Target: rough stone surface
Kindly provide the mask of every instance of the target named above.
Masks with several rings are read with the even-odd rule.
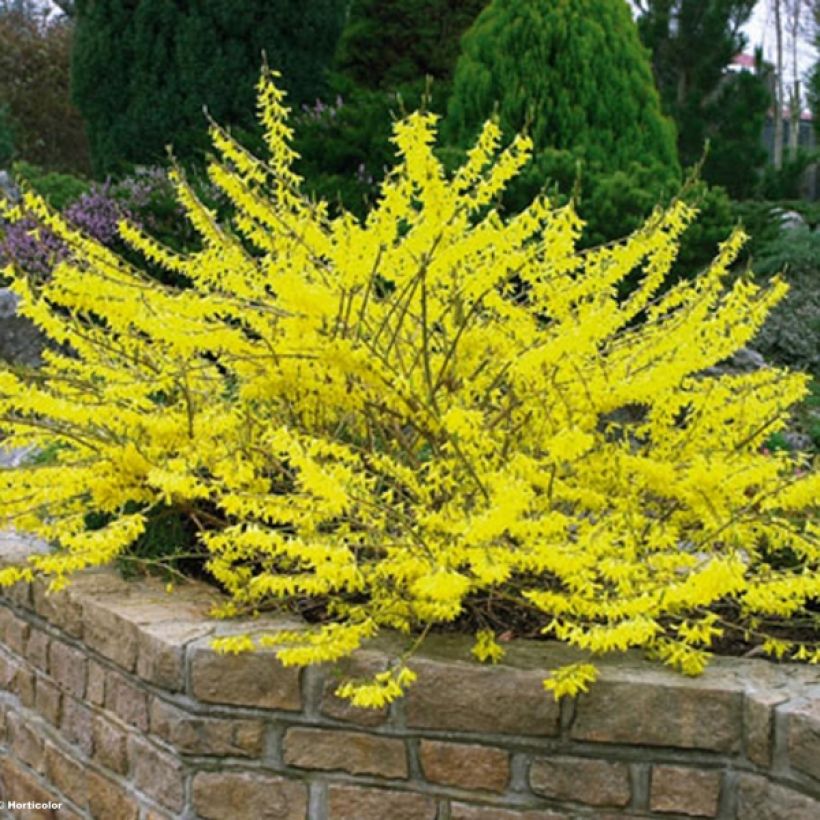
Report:
[[[49,781],[55,785],[59,791],[80,806],[85,806],[88,797],[86,773],[86,768],[73,757],[52,744],[46,744],[46,775]]]
[[[8,720],[9,729],[11,737],[11,748],[15,757],[36,771],[42,774],[45,768],[45,757],[44,740],[37,727],[25,721],[15,714],[10,714]]]
[[[456,802],[452,802],[450,808],[450,820],[571,820],[571,815],[547,810],[507,809],[491,806],[485,806]]]
[[[83,703],[66,695],[63,699],[62,715],[60,725],[61,732],[66,741],[75,745],[87,756],[91,756],[93,748],[93,716],[91,710]]]
[[[307,809],[307,792],[304,784],[271,775],[225,772],[199,773],[193,779],[193,805],[198,816],[207,820],[221,820],[237,816],[240,809],[243,816],[260,820],[304,820]]]
[[[816,820],[820,815],[820,800],[784,787],[760,776],[749,774],[740,774],[738,785],[738,795],[736,820]]]
[[[121,675],[114,672],[109,672],[106,679],[105,707],[126,723],[144,732],[148,730],[149,724],[148,697],[147,693],[139,689]]]
[[[652,768],[650,807],[653,811],[664,812],[672,812],[703,817],[713,817],[717,815],[720,796],[721,776],[717,771],[704,771],[682,766],[659,765]]]
[[[782,709],[788,717],[788,728],[787,743],[789,760],[792,766],[820,781],[820,701],[807,702],[803,701]],[[817,790],[820,795],[820,782]]]
[[[48,678],[41,676],[35,676],[35,709],[50,723],[55,726],[59,725],[61,712],[61,702],[62,696],[58,687]]]
[[[289,765],[301,768],[344,771],[354,774],[368,774],[391,778],[407,778],[408,772],[405,748],[401,740],[355,732],[302,728],[292,728],[287,731],[284,741],[284,760]]]
[[[117,818],[117,820],[137,820],[139,813],[139,807],[132,797],[124,793],[122,789],[117,782],[90,769],[87,773],[88,803],[93,818]]]
[[[49,667],[51,676],[61,688],[77,698],[83,698],[85,694],[87,667],[88,663],[82,652],[60,641],[53,641],[49,648]]]
[[[348,700],[336,697],[334,693],[343,680],[371,678],[386,668],[387,660],[383,654],[374,652],[360,651],[350,658],[342,660],[327,671],[323,682],[320,707],[321,714],[343,721],[365,726],[375,726],[383,724],[388,715],[388,708],[374,709],[365,709],[352,706]]]
[[[68,589],[53,592],[49,592],[47,582],[41,579],[36,579],[32,585],[32,600],[35,612],[43,618],[72,637],[78,638],[82,637],[82,609],[80,605],[70,593]]]
[[[184,768],[176,758],[160,750],[152,744],[140,737],[133,735],[129,737],[128,753],[130,768],[130,778],[141,791],[154,799],[163,806],[175,811],[181,811],[184,806]]]
[[[338,785],[332,784],[328,790],[328,817],[334,820],[389,820],[434,820],[437,810],[435,801],[428,796],[406,792]]]
[[[6,756],[0,759],[0,792],[4,799],[11,799],[23,801],[46,802],[54,800],[54,794],[42,786],[38,780],[22,767]],[[24,820],[33,820],[33,818],[45,818],[54,816],[52,812],[44,813],[27,812]],[[63,817],[75,817],[73,813],[68,812],[61,813],[59,820],[63,820]],[[131,820],[131,818],[124,818],[124,820]]]
[[[118,774],[124,774],[128,771],[127,734],[120,727],[101,715],[97,715],[94,719],[93,728],[93,741],[94,759],[103,766]]]
[[[48,661],[49,639],[46,633],[39,629],[35,629],[30,632],[26,645],[26,657],[32,665],[43,672],[48,672]]]
[[[419,678],[408,691],[405,706],[407,725],[412,728],[430,728],[442,730],[465,730],[488,733],[553,736],[558,734],[559,710],[553,699],[545,697],[542,683],[543,673],[524,671],[501,666],[488,668],[472,666],[469,670],[453,665],[428,661],[420,661],[413,664]]]
[[[191,692],[197,698],[205,702],[251,706],[296,711],[302,706],[298,669],[282,667],[272,654],[267,652],[257,652],[239,655],[221,655],[206,647],[198,646],[193,650],[191,668]]]
[[[571,801],[596,806],[608,806],[617,807],[626,806],[630,801],[631,791],[627,764],[594,759],[563,756],[555,756],[547,758],[538,758],[533,762],[530,772],[530,784],[534,792],[553,799]]]
[[[214,630],[208,623],[166,622],[146,625],[139,633],[138,638],[137,674],[144,679],[169,691],[178,691],[184,687],[184,652],[187,644],[208,634]]]
[[[150,718],[151,732],[165,740],[182,753],[248,757],[260,757],[264,751],[265,735],[265,722],[258,719],[223,719],[192,716],[182,710],[157,698],[151,703]]]
[[[655,746],[669,746],[729,752],[739,748],[742,735],[742,696],[740,692],[719,688],[650,684],[636,675],[633,681],[613,682],[601,680],[579,699],[571,732],[572,739],[613,743],[630,743]]]
[[[509,753],[501,749],[471,744],[465,744],[428,740],[422,739],[419,746],[419,754],[424,775],[430,782],[470,789],[503,792],[508,785],[510,773]]]
[[[137,654],[137,633],[136,624],[122,617],[116,610],[120,598],[90,597],[83,600],[84,641],[88,646],[127,671],[134,671]]]
[[[22,316],[18,315],[18,297],[7,288],[0,288],[0,359],[17,365],[38,367],[42,362],[41,354],[45,344],[45,338],[32,322]]]
[[[788,698],[783,692],[759,692],[753,691],[746,693],[744,704],[744,722],[746,729],[746,754],[751,761],[763,767],[768,767],[771,763],[773,747],[773,734],[774,708]]]

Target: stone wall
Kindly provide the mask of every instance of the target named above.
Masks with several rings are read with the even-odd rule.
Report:
[[[300,671],[281,667],[268,653],[223,657],[210,650],[210,636],[237,628],[208,618],[213,591],[193,583],[168,595],[159,581],[126,582],[110,571],[82,574],[68,590],[47,597],[41,585],[11,590],[0,603],[0,800],[63,803],[60,810],[11,810],[8,816],[158,820],[162,818],[412,820],[557,820],[561,818],[738,818],[742,820],[816,820],[820,815],[820,673],[814,668],[777,666],[761,660],[718,659],[702,678],[686,679],[631,657],[605,663],[601,679],[585,697],[557,705],[542,689],[543,668],[567,660],[568,649],[550,644],[514,643],[504,664],[490,668],[470,662],[467,639],[441,636],[412,664],[420,676],[405,700],[382,712],[359,711],[333,697],[340,670],[328,666]],[[385,665],[387,645],[376,643],[347,664],[346,672],[372,673]]]

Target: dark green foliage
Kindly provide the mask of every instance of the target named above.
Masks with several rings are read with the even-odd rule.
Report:
[[[568,194],[579,175],[582,194],[580,210],[589,223],[588,236],[591,241],[614,238],[638,224],[660,197],[671,194],[679,182],[674,127],[661,113],[647,54],[640,42],[628,8],[623,0],[564,0],[552,3],[533,3],[526,0],[493,0],[463,37],[444,132],[456,146],[468,147],[486,118],[497,112],[506,140],[526,127],[536,147],[533,161],[509,196],[507,204],[516,209],[542,187],[553,186]]]
[[[84,179],[68,174],[44,170],[37,166],[22,161],[14,164],[13,171],[16,178],[44,198],[55,210],[62,210],[78,199],[89,190],[89,183]]]
[[[769,361],[809,372],[820,380],[820,290],[817,286],[820,273],[820,233],[807,227],[781,231],[763,247],[755,260],[754,270],[762,279],[782,271],[791,288],[786,298],[770,315],[753,344]]]
[[[14,129],[10,113],[7,105],[0,105],[0,168],[6,167],[10,162],[14,156],[15,146]]]
[[[403,85],[401,89],[391,91],[365,89],[338,74],[334,76],[334,91],[330,102],[304,106],[300,115],[294,118],[296,149],[301,157],[296,166],[305,181],[305,190],[327,200],[332,207],[342,206],[361,218],[367,212],[366,204],[373,201],[384,174],[395,162],[395,148],[390,141],[393,120],[419,108],[436,111],[442,111],[446,104],[443,84],[433,84],[429,91],[424,82]]]
[[[768,200],[789,200],[801,198],[803,194],[803,182],[806,169],[819,158],[817,149],[811,151],[800,149],[795,157],[784,157],[782,168],[776,169],[772,164],[766,167],[759,182],[757,192],[762,198]]]
[[[352,0],[348,20],[339,44],[336,67],[364,88],[393,90],[407,83],[414,83],[428,76],[438,81],[449,81],[459,53],[459,39],[486,4],[488,0]]]
[[[285,0],[236,3],[232,0],[139,0],[79,0],[77,7],[77,31],[73,65],[73,94],[86,119],[97,172],[119,171],[133,164],[163,161],[168,143],[182,159],[196,159],[205,147],[204,106],[218,122],[241,129],[254,127],[254,88],[264,51],[271,66],[282,72],[282,84],[297,106],[323,93],[325,72],[335,50],[344,11],[344,0]]]
[[[705,181],[726,187],[732,197],[752,196],[756,178],[754,171],[762,166],[767,156],[761,147],[761,134],[770,99],[767,80],[760,58],[757,73],[732,73],[726,70],[734,55],[743,51],[746,41],[739,29],[753,11],[757,0],[641,0],[638,24],[642,40],[652,53],[652,65],[665,112],[673,117],[677,126],[680,159],[684,165],[693,165],[701,159],[707,139],[712,147],[702,172]]]

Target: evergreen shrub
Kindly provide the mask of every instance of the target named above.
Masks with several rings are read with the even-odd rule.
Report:
[[[178,196],[203,242],[199,251],[179,255],[125,223],[120,232],[145,257],[192,282],[187,290],[160,285],[102,245],[76,232],[32,193],[7,219],[32,212],[69,244],[70,252],[46,282],[12,270],[23,311],[57,343],[34,374],[7,369],[0,373],[0,430],[11,445],[52,449],[54,461],[0,471],[0,501],[4,522],[52,541],[54,550],[0,571],[2,585],[46,575],[57,589],[76,571],[126,556],[156,512],[172,509],[196,528],[205,568],[231,597],[218,614],[228,616],[316,601],[327,617],[314,627],[217,640],[225,653],[272,645],[283,664],[337,661],[387,626],[408,634],[408,651],[372,680],[342,682],[338,693],[360,706],[379,706],[399,696],[413,679],[411,651],[432,628],[499,599],[539,613],[544,632],[582,649],[590,660],[553,670],[544,683],[556,697],[581,691],[595,678],[595,657],[636,647],[688,674],[701,672],[725,623],[711,605],[732,601],[744,626],[765,633],[765,621],[803,614],[820,592],[818,526],[808,514],[820,495],[819,475],[787,453],[761,454],[761,444],[784,426],[790,406],[805,394],[807,377],[774,368],[743,375],[707,376],[703,371],[749,341],[787,289],[780,279],[764,289],[745,279],[725,288],[727,271],[745,239],[739,230],[725,240],[709,270],[657,297],[682,233],[696,214],[683,201],[655,213],[630,237],[606,247],[577,251],[581,222],[574,211],[538,197],[516,217],[502,220],[492,203],[530,157],[532,140],[519,136],[503,151],[499,126],[486,123],[464,166],[448,178],[434,154],[435,116],[416,113],[394,125],[397,159],[366,219],[328,215],[326,205],[301,195],[281,94],[266,73],[258,86],[268,157],[258,161],[215,125],[210,176],[236,207],[231,224],[220,224],[175,171]],[[820,661],[817,643],[768,637],[764,647],[779,656]],[[478,631],[474,654],[484,662],[504,654],[489,626]],[[617,299],[617,283],[638,268],[644,278],[627,300]],[[787,549],[796,557],[784,567],[768,558]]]

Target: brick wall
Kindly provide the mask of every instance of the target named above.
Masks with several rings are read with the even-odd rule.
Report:
[[[0,800],[62,802],[61,811],[11,811],[10,816],[157,820],[174,817],[390,820],[556,820],[560,818],[738,818],[742,820],[816,820],[820,815],[820,670],[781,666],[758,660],[719,659],[701,679],[687,679],[630,657],[608,662],[590,694],[557,706],[541,687],[544,669],[572,655],[564,646],[524,643],[511,645],[506,663],[489,668],[469,662],[469,640],[458,637],[435,638],[413,665],[420,677],[405,700],[382,712],[358,711],[333,696],[339,668],[284,669],[268,653],[220,657],[209,648],[210,637],[236,628],[207,618],[213,592],[193,583],[169,596],[157,581],[124,582],[110,571],[81,575],[67,591],[47,597],[41,585],[13,590],[0,600]],[[346,664],[345,673],[373,673],[385,665],[389,642],[368,648]]]

